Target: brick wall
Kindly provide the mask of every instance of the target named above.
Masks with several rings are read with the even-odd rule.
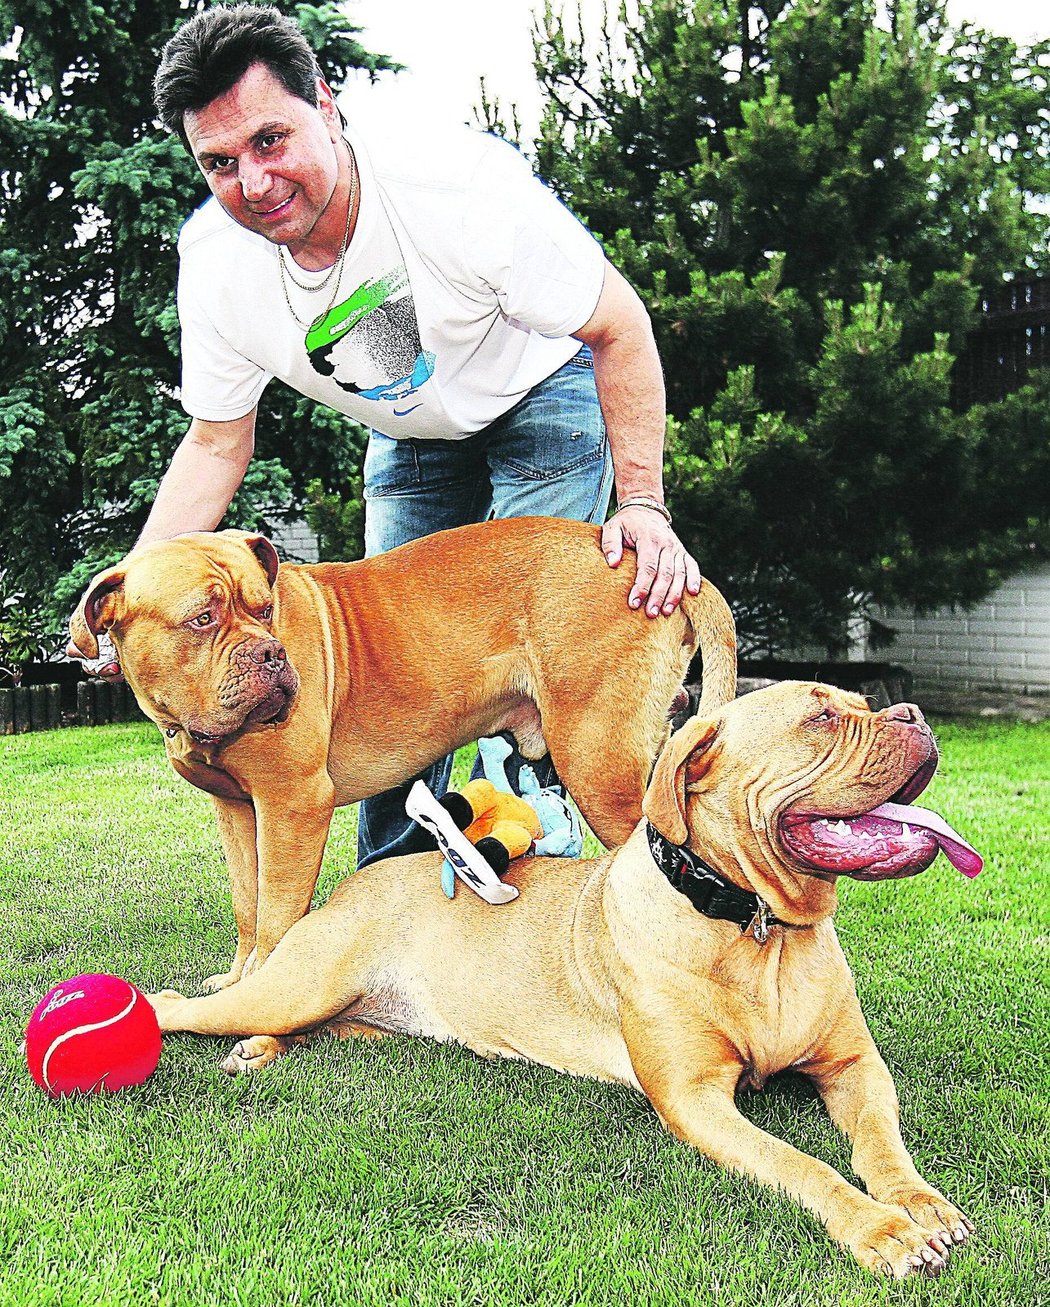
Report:
[[[303,519],[293,522],[275,523],[267,532],[268,537],[274,545],[281,559],[291,562],[302,563],[318,562],[318,547],[317,538]]]
[[[1016,575],[971,611],[943,609],[924,617],[901,611],[887,613],[884,620],[898,632],[895,644],[878,655],[910,669],[917,684],[938,684],[965,689],[992,688],[1030,693],[1050,693],[1050,566],[1044,566]]]

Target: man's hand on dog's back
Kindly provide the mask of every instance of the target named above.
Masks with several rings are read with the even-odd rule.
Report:
[[[640,505],[620,508],[603,526],[601,542],[602,550],[610,567],[620,566],[626,548],[637,553],[637,575],[627,602],[636,610],[644,605],[648,616],[670,615],[680,603],[683,593],[698,594],[701,586],[701,576],[698,564],[686,550],[668,521],[655,508]]]

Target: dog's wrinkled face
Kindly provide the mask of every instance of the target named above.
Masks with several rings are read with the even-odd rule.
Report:
[[[114,639],[123,671],[141,706],[170,739],[182,731],[199,745],[220,745],[247,727],[285,720],[298,688],[298,677],[274,631],[274,585],[279,564],[274,549],[265,538],[232,531],[215,534],[192,534],[145,546],[93,580],[70,627],[75,644],[89,657],[97,652],[96,635],[106,628]]]
[[[832,882],[841,875],[870,880],[907,877],[925,870],[942,850],[964,874],[976,875],[981,857],[936,814],[909,806],[931,780],[939,761],[935,741],[918,708],[904,703],[874,713],[862,697],[817,683],[785,682],[740,698],[711,720],[687,722],[660,757],[645,804],[646,813],[661,832],[681,845],[693,831],[708,832],[734,861],[774,879],[805,876]],[[748,845],[744,850],[727,847],[734,840]]]

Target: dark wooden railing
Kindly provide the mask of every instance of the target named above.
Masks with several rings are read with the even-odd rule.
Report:
[[[981,320],[955,365],[953,373],[953,402],[957,408],[964,409],[972,404],[998,400],[1023,385],[1033,370],[1050,366],[1050,278],[1014,281],[984,295],[981,301]]]
[[[47,730],[65,726],[90,726],[113,723],[146,720],[126,683],[112,684],[96,680],[50,684],[37,684],[14,687],[0,687],[0,735]]]

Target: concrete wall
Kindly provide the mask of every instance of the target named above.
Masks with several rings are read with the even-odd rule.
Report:
[[[938,684],[963,689],[991,688],[1029,693],[1050,693],[1050,566],[1039,566],[1011,578],[985,601],[969,611],[945,609],[923,618],[903,611],[886,613],[885,621],[898,632],[896,643],[877,656],[909,668],[917,684]]]

